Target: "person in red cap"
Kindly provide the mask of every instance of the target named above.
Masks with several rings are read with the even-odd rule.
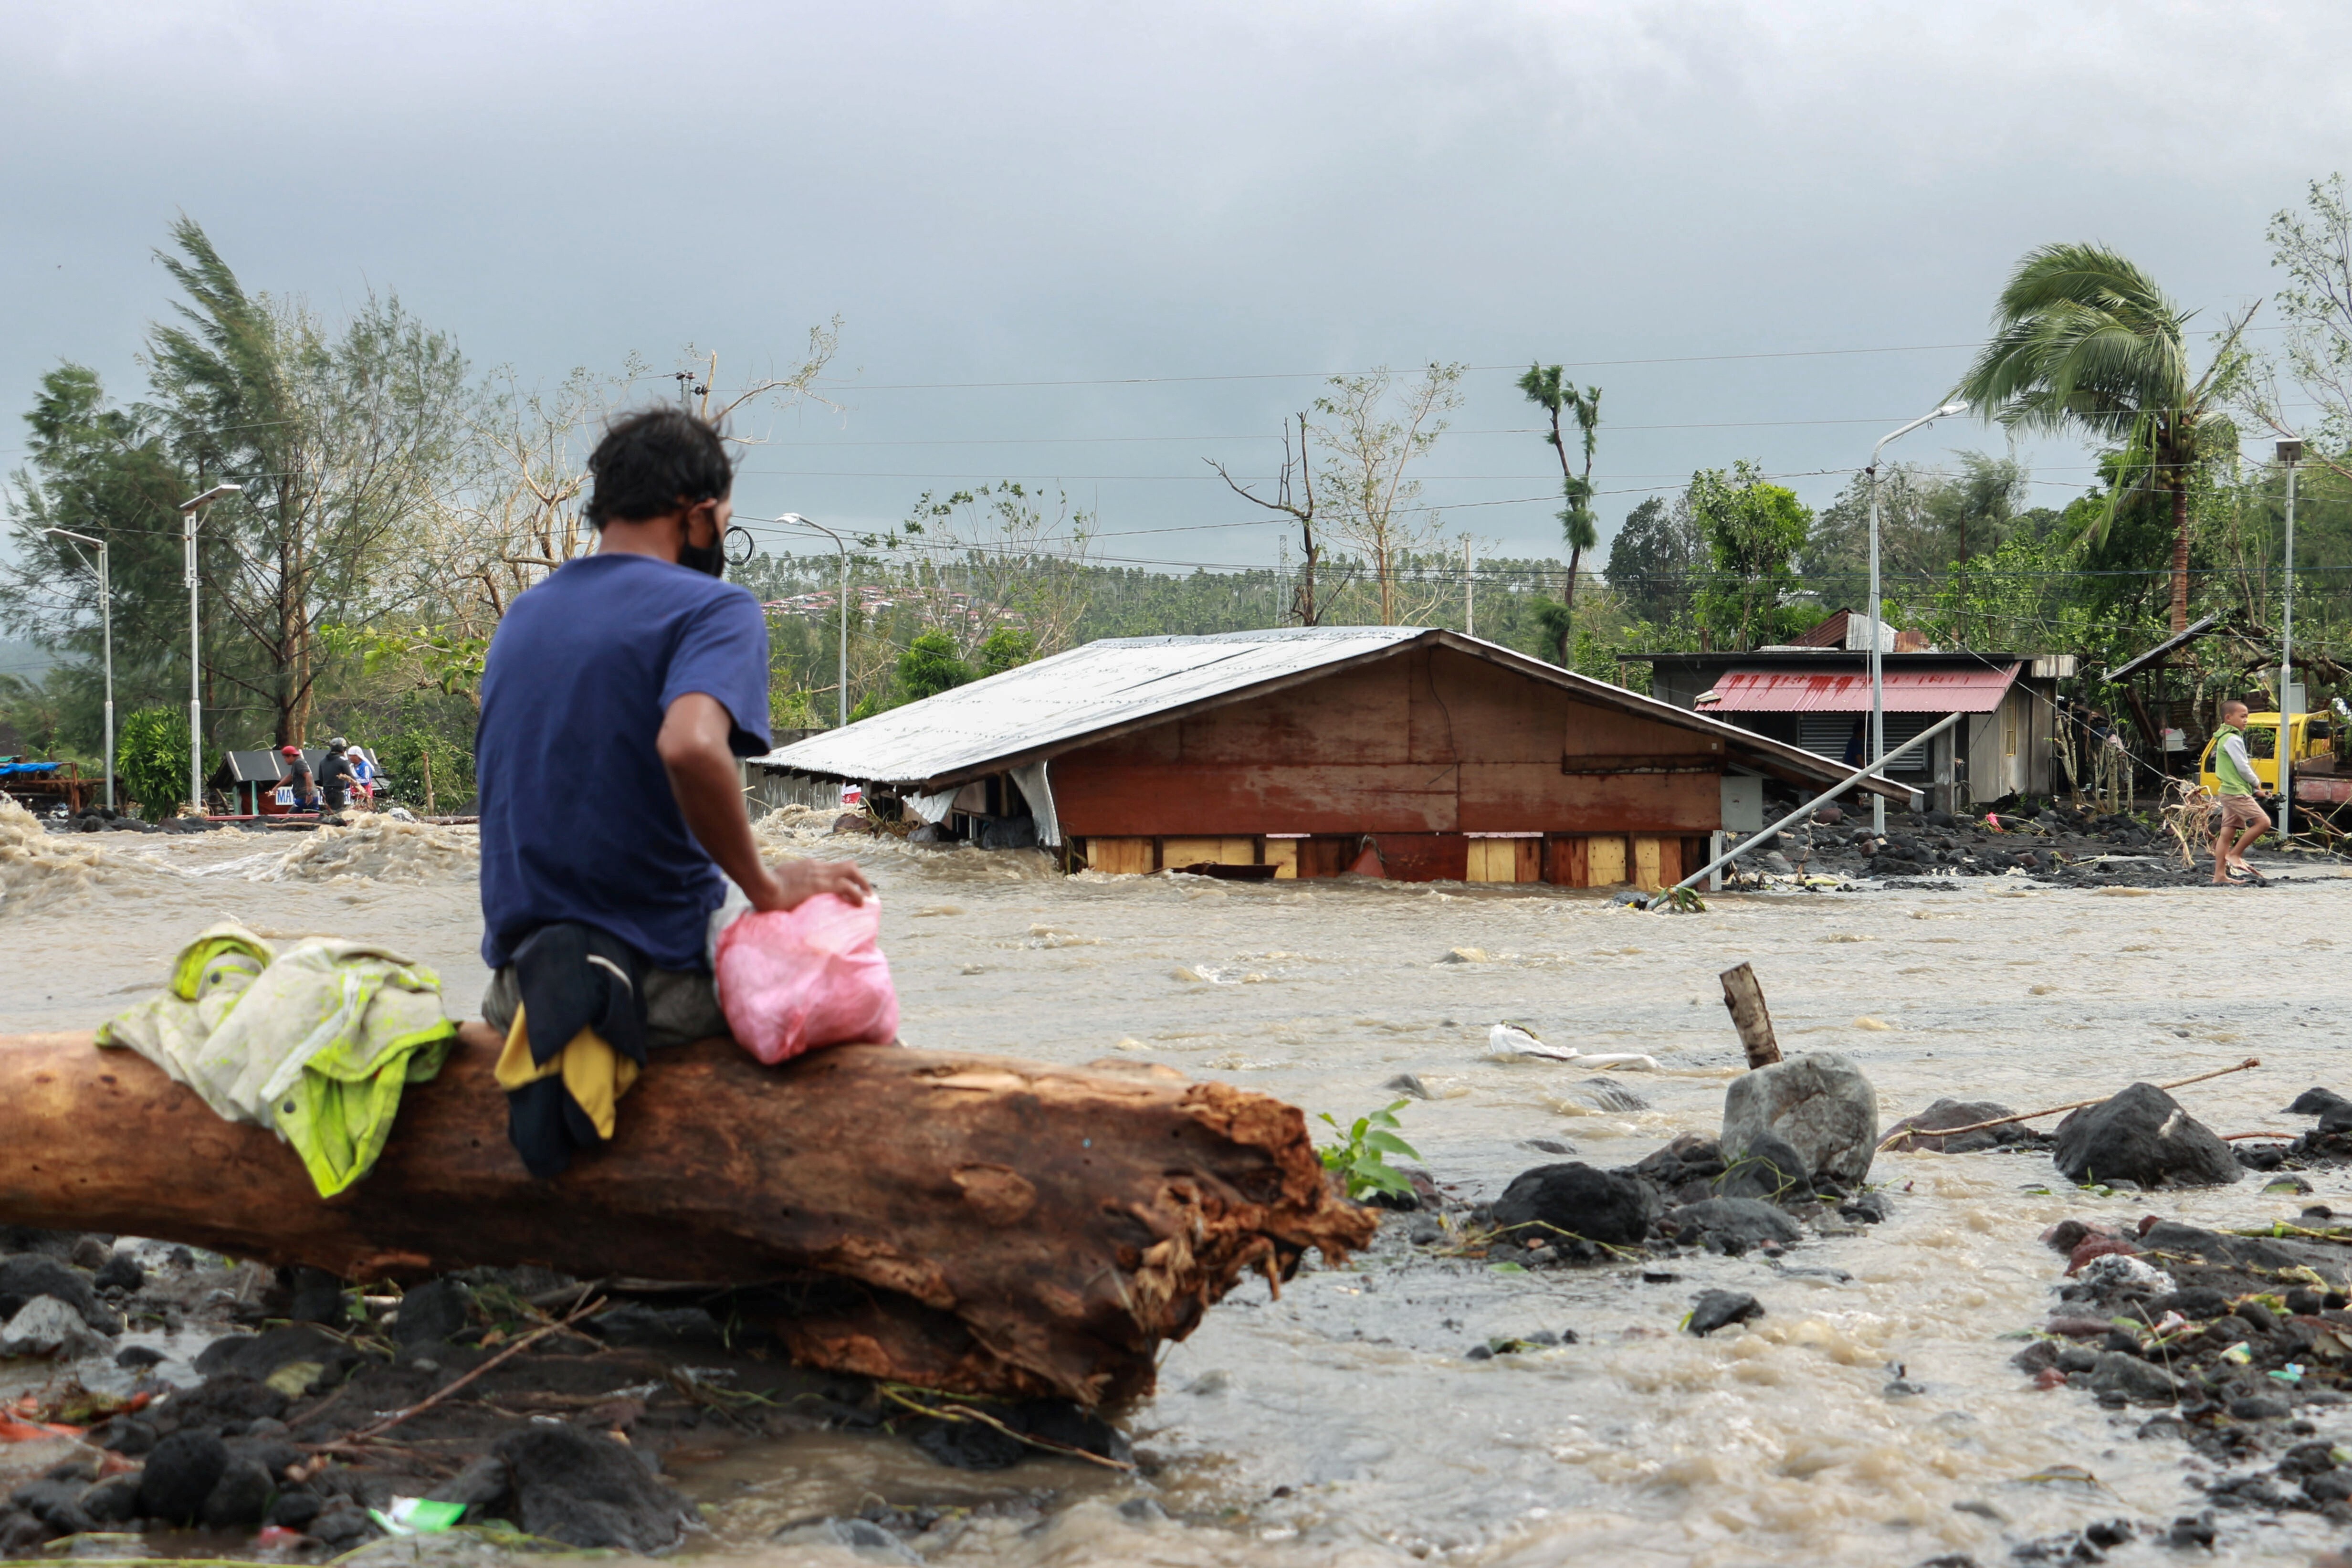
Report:
[[[279,748],[284,768],[288,770],[280,782],[291,788],[296,810],[314,810],[318,808],[318,792],[311,771],[299,747],[289,744]]]

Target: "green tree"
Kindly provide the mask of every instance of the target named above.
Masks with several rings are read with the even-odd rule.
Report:
[[[1755,464],[1742,458],[1731,468],[1695,472],[1687,493],[1691,510],[1707,546],[1710,569],[1696,599],[1699,624],[1719,637],[1748,647],[1782,640],[1802,629],[1805,614],[1787,602],[1801,590],[1794,560],[1806,541],[1812,516],[1790,489],[1763,480]]]
[[[248,293],[197,223],[184,217],[172,226],[175,252],[157,256],[186,297],[175,306],[179,322],[154,326],[147,346],[155,401],[147,415],[166,433],[168,446],[194,477],[242,483],[244,495],[208,510],[203,526],[227,547],[205,557],[205,589],[260,668],[224,672],[268,705],[279,744],[304,739],[322,670],[321,626],[365,626],[404,605],[394,592],[404,575],[384,570],[389,552],[439,491],[462,435],[466,365],[453,342],[411,318],[395,299],[368,296],[339,332],[299,302]]]
[[[1653,495],[1633,508],[1612,539],[1604,574],[1611,588],[1621,597],[1632,619],[1660,625],[1670,623],[1687,604],[1694,574],[1706,560],[1706,546],[1685,496],[1673,500]]]
[[[929,630],[916,637],[898,658],[896,673],[899,702],[915,702],[973,680],[973,669],[960,658],[953,639],[941,631]]]
[[[1955,389],[1982,417],[2017,432],[2078,434],[2122,451],[2123,475],[2093,528],[2104,539],[2126,488],[2153,489],[2168,504],[2173,534],[2171,625],[2177,634],[2189,621],[2190,526],[2189,496],[2200,464],[2234,454],[2238,437],[2222,407],[2244,359],[2235,345],[2252,310],[2228,324],[2222,342],[2202,374],[2193,374],[2184,336],[2190,315],[2167,297],[2149,275],[2116,252],[2096,244],[2062,243],[2036,247],[2020,260],[2000,295],[1993,315],[1994,334]]]
[[[137,710],[123,720],[119,731],[115,768],[120,792],[150,821],[160,821],[171,816],[187,797],[190,739],[185,712],[173,708],[156,707]]]
[[[44,684],[58,713],[60,740],[94,757],[103,751],[100,581],[82,550],[45,531],[52,527],[102,540],[108,545],[118,702],[121,710],[186,699],[187,605],[177,504],[194,492],[152,416],[110,404],[95,372],[68,363],[45,374],[26,418],[28,463],[15,474],[7,501],[13,556],[0,570],[0,620],[64,656]],[[207,662],[240,657],[241,649],[223,647],[215,626],[207,637]]]
[[[1570,553],[1561,602],[1562,615],[1544,621],[1548,631],[1556,631],[1559,664],[1567,665],[1581,553],[1598,543],[1597,524],[1590,505],[1592,495],[1591,473],[1597,446],[1597,427],[1601,388],[1591,385],[1580,391],[1566,376],[1564,366],[1532,364],[1517,384],[1528,399],[1546,410],[1549,423],[1544,438],[1555,450],[1561,466],[1565,504],[1559,516]],[[1580,433],[1583,462],[1580,475],[1571,465],[1560,424],[1564,412],[1570,416]]]
[[[1000,625],[992,631],[978,647],[979,673],[982,677],[995,675],[1033,660],[1036,656],[1036,639],[1026,630],[1009,625]]]

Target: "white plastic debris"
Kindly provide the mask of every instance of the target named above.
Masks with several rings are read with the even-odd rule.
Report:
[[[1591,1069],[1614,1068],[1657,1071],[1658,1064],[1653,1057],[1639,1053],[1602,1053],[1588,1055],[1572,1048],[1548,1046],[1529,1028],[1502,1021],[1491,1026],[1486,1059],[1499,1062],[1538,1059],[1569,1062]]]

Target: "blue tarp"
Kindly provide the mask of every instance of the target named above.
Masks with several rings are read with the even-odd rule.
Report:
[[[12,761],[0,763],[0,777],[12,776],[38,776],[55,773],[65,765],[60,762],[37,762]]]

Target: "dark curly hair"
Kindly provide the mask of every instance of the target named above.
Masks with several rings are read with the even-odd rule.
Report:
[[[726,498],[732,492],[733,462],[716,426],[678,408],[657,408],[621,416],[609,426],[586,465],[594,484],[583,515],[599,531],[612,519],[631,521],[664,516],[684,506]]]

